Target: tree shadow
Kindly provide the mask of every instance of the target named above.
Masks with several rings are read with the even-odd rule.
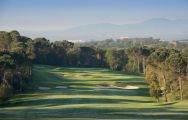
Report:
[[[179,102],[171,102],[169,103],[165,103],[157,105],[155,106],[166,106],[173,105]]]
[[[2,104],[1,104],[0,108],[14,107],[19,106],[19,107],[26,106],[33,106],[42,105],[42,106],[50,104],[50,106],[66,105],[79,104],[110,104],[108,103],[113,104],[124,103],[122,104],[131,103],[153,103],[153,101],[145,100],[146,101],[140,100],[123,99],[104,98],[56,98],[50,99],[52,98],[42,99],[37,98],[35,99],[28,99],[30,98],[20,101],[9,102]]]
[[[96,106],[95,108],[87,107],[82,107],[76,108],[78,107],[68,108],[63,108],[55,109],[57,108],[51,109],[36,109],[28,110],[27,114],[22,114],[25,112],[21,110],[13,110],[13,112],[17,112],[16,111],[20,113],[19,116],[12,115],[14,116],[8,115],[11,113],[4,114],[0,114],[0,116],[2,115],[1,119],[5,120],[12,119],[10,120],[17,119],[28,119],[28,118],[33,120],[34,119],[42,119],[40,118],[47,119],[153,119],[169,119],[178,120],[182,119],[184,120],[188,119],[188,116],[187,111],[176,111],[171,109],[173,108],[129,108],[125,109],[115,108],[113,109],[104,107],[98,107]],[[48,104],[46,107],[49,106]]]

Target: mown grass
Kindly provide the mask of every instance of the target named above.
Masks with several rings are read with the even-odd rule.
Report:
[[[33,78],[33,90],[27,93],[15,95],[12,99],[8,101],[8,104],[0,104],[0,119],[5,120],[46,120],[75,119],[141,119],[188,119],[188,101],[183,101],[178,103],[174,102],[165,104],[161,103],[157,103],[153,98],[149,97],[148,91],[147,84],[145,84],[143,76],[135,75],[131,75],[124,72],[111,71],[107,69],[93,68],[65,68],[57,67],[36,65],[33,70],[34,73]],[[103,84],[113,84],[118,82],[141,87],[139,89],[133,90],[129,90],[110,88],[101,88],[96,85]],[[39,86],[52,88],[48,90],[39,90],[38,88]],[[57,89],[56,86],[66,86],[66,88]]]

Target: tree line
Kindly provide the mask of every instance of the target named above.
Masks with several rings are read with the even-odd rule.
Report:
[[[159,47],[148,46],[149,42],[153,43],[158,40],[150,41],[146,38],[147,45],[143,42],[139,45],[129,46],[125,48],[123,47],[117,47],[101,48],[92,44],[92,46],[85,45],[80,45],[70,42],[66,40],[51,42],[45,38],[40,38],[32,39],[22,36],[16,31],[10,32],[0,32],[0,48],[2,49],[0,55],[0,63],[1,67],[0,76],[0,98],[10,95],[16,91],[23,91],[25,87],[29,86],[27,82],[31,79],[32,71],[32,64],[41,64],[57,66],[86,67],[98,67],[109,68],[113,70],[121,70],[136,73],[144,74],[150,89],[150,95],[154,97],[158,100],[168,101],[174,99],[187,99],[188,97],[188,49],[177,50],[173,49],[168,49],[163,47],[157,46]]]
[[[0,100],[6,100],[11,97],[14,93],[19,92],[26,90],[27,86],[28,83],[31,78],[32,72],[32,60],[33,60],[35,56],[34,55],[33,41],[31,39],[20,35],[17,31],[7,32],[2,31],[1,33],[0,31]]]
[[[159,39],[155,39],[151,37],[147,37],[149,38],[131,38],[115,39],[108,39],[100,41],[91,41],[76,43],[77,46],[94,46],[98,48],[104,49],[116,47],[114,48],[122,48],[139,47],[144,47],[144,46],[156,48],[166,48],[171,49],[182,50],[186,48],[188,48],[188,40],[180,40],[168,41],[164,41]]]

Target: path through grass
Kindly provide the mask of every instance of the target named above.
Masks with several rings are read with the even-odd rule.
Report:
[[[91,68],[66,68],[46,66],[35,66],[33,70],[34,72],[33,81],[35,86],[33,90],[25,94],[19,94],[12,98],[8,103],[10,104],[0,105],[0,119],[5,120],[49,120],[72,119],[188,119],[188,101],[184,101],[179,103],[175,103],[161,104],[156,103],[153,98],[149,97],[147,85],[144,82],[143,76],[129,75],[123,72],[117,72],[111,71],[107,69]],[[131,85],[140,87],[140,89],[132,90],[127,90],[112,88],[101,88],[97,85],[104,84],[113,84],[116,82],[123,82]],[[47,87],[51,89],[45,90],[41,90],[37,87]]]

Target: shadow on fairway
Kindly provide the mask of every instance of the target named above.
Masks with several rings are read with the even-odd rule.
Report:
[[[32,111],[28,111],[27,114],[22,114],[19,116],[14,115],[16,114],[10,115],[12,116],[6,114],[0,113],[1,119],[0,117],[1,120],[16,119],[14,118],[21,119],[31,119],[33,120],[45,118],[51,119],[66,118],[72,119],[74,118],[81,119],[85,118],[92,119],[90,118],[99,119],[144,119],[172,119],[176,120],[181,119],[187,119],[188,117],[187,111],[177,111],[169,110],[173,108],[156,108],[158,109],[152,108],[148,108],[124,109],[119,109],[101,108],[97,108],[83,107],[81,108],[73,108],[53,109],[35,109]],[[15,111],[13,112],[19,112],[19,110]]]

